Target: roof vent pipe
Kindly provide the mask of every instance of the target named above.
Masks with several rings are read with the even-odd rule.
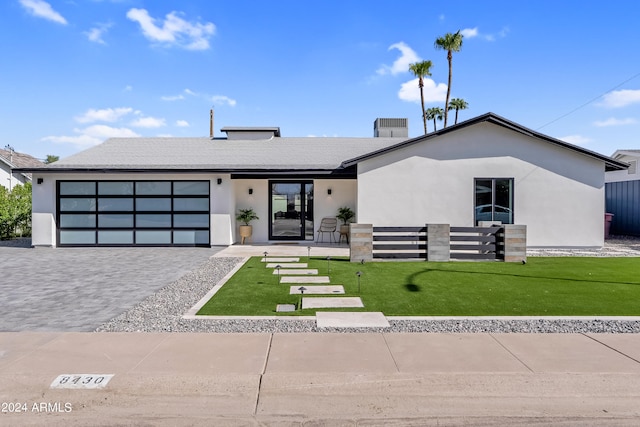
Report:
[[[214,135],[214,111],[212,108],[210,111],[210,138],[213,139]]]

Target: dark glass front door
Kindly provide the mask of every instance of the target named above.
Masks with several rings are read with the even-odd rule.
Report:
[[[269,238],[273,240],[313,240],[313,183],[309,181],[270,181],[270,209],[270,217]]]

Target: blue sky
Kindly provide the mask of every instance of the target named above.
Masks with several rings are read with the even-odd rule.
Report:
[[[640,2],[629,0],[567,2],[557,1],[374,1],[109,0],[7,0],[0,3],[0,100],[0,143],[43,159],[48,153],[65,157],[115,136],[206,136],[209,132],[209,109],[214,107],[216,137],[223,126],[279,126],[283,136],[373,136],[373,121],[378,117],[409,117],[410,137],[422,134],[417,81],[408,71],[408,63],[426,59],[433,61],[432,74],[424,89],[428,107],[444,105],[448,70],[445,52],[433,49],[436,37],[460,30],[465,35],[462,50],[453,57],[452,97],[465,98],[470,108],[459,113],[461,121],[491,111],[525,126],[607,155],[619,148],[640,148]]]

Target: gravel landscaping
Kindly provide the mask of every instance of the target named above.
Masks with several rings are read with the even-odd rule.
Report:
[[[390,328],[316,328],[315,317],[309,320],[279,319],[261,319],[187,320],[182,318],[183,314],[200,300],[208,291],[240,262],[242,258],[213,257],[199,268],[167,286],[146,299],[136,306],[97,328],[101,332],[203,332],[226,333],[254,333],[337,332],[363,332],[410,333],[414,332],[487,333],[640,333],[640,321],[628,320],[551,320],[547,319],[521,320],[389,320]],[[596,251],[587,251],[597,256],[640,256],[640,239],[619,238],[608,242],[604,249]],[[566,256],[587,256],[584,251],[573,251],[563,250]]]

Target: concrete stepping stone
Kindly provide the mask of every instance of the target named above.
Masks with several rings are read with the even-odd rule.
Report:
[[[286,283],[309,284],[326,283],[330,283],[330,278],[327,276],[287,276],[281,277],[280,282],[284,284]]]
[[[329,286],[305,286],[304,295],[319,295],[340,294],[344,294],[344,289],[342,285],[333,285]],[[302,294],[302,292],[298,289],[302,286],[290,286],[290,294]]]
[[[268,258],[263,258],[262,257],[261,262],[267,262],[269,263],[274,262],[278,263],[285,262],[299,262],[299,257],[266,257]]]
[[[302,308],[347,308],[364,307],[360,297],[302,297]]]
[[[331,327],[336,328],[373,327],[390,327],[390,324],[382,312],[316,312],[316,324],[318,328],[327,328]]]
[[[297,307],[293,304],[278,304],[276,308],[276,312],[295,312],[296,308]]]
[[[309,264],[305,263],[296,263],[293,262],[289,263],[268,263],[265,268],[276,268],[278,265],[282,268],[307,268]]]
[[[279,274],[280,275],[315,275],[319,274],[317,269],[280,269],[279,273],[278,270],[274,269],[273,274],[275,275]]]

